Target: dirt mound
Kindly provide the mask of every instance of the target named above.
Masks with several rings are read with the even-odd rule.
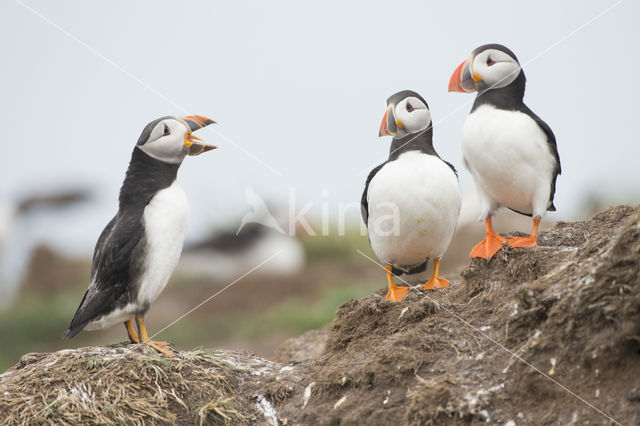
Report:
[[[492,261],[474,260],[450,288],[427,293],[413,290],[401,304],[384,300],[384,291],[342,304],[327,331],[309,333],[287,342],[275,353],[279,364],[237,352],[181,353],[174,358],[151,354],[132,345],[28,355],[0,378],[0,416],[10,423],[145,422],[283,424],[464,424],[487,422],[502,424],[640,423],[640,208],[618,207],[606,211],[585,222],[561,223],[539,235],[539,246],[532,249],[503,249]]]
[[[311,375],[318,397],[314,403],[320,406],[316,413],[310,413],[301,420],[312,422],[314,414],[323,413],[322,421],[329,423],[391,423],[400,419],[409,424],[488,421],[493,423],[558,424],[590,420],[600,424],[609,422],[605,415],[626,424],[640,421],[640,210],[619,206],[582,223],[560,223],[540,236],[539,247],[532,249],[505,249],[489,262],[474,260],[449,290],[430,293],[413,293],[398,305],[382,299],[384,292],[359,300],[348,301],[339,308],[324,351]]]
[[[277,348],[271,358],[277,362],[300,362],[311,361],[317,358],[324,350],[328,337],[328,330],[324,329],[322,330],[311,330],[298,337],[288,339]]]
[[[200,353],[183,353],[178,357],[162,357],[149,348],[132,345],[115,345],[108,347],[91,347],[78,350],[65,350],[50,354],[29,354],[24,356],[17,365],[0,377],[0,388],[3,392],[0,416],[9,424],[34,424],[51,422],[58,424],[104,423],[139,424],[150,421],[157,423],[192,423],[210,420],[222,422],[241,421],[249,418],[250,412],[242,407],[248,405],[235,393],[241,376],[232,375],[227,363],[214,354]]]

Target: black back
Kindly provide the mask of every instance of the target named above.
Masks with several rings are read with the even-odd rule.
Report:
[[[373,168],[368,176],[366,180],[364,191],[362,195],[361,202],[361,214],[365,225],[368,225],[368,188],[370,183],[373,178],[377,173],[388,161],[387,161]]]
[[[89,323],[136,299],[139,284],[138,280],[141,275],[146,252],[146,243],[144,226],[142,219],[145,208],[158,191],[168,187],[175,181],[179,165],[166,163],[151,157],[137,147],[134,150],[120,193],[118,212],[105,228],[99,238],[95,248],[91,274],[91,283],[65,335],[68,339],[73,337]]]

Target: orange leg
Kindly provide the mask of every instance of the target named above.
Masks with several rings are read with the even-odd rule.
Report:
[[[169,355],[174,355],[174,351],[165,348],[171,344],[167,342],[158,342],[149,340],[149,338],[144,322],[144,318],[136,316],[135,319],[139,330],[140,338],[141,343],[148,345],[152,347],[157,351]]]
[[[493,231],[491,215],[485,220],[486,234],[485,238],[472,249],[470,256],[472,258],[483,258],[489,260],[501,249],[507,240]]]
[[[137,333],[132,324],[131,320],[128,320],[124,322],[124,324],[127,330],[128,336],[130,340],[131,343],[135,343],[136,344],[140,343],[140,340]]]
[[[520,248],[529,247],[533,247],[537,245],[537,233],[540,221],[540,217],[533,217],[533,230],[531,235],[527,237],[512,237],[507,240],[507,244],[511,247]]]
[[[388,292],[386,296],[386,299],[394,301],[401,301],[406,295],[409,291],[409,287],[403,287],[397,286],[393,283],[392,266],[390,265],[386,265],[385,268],[387,274],[388,286]]]
[[[440,262],[440,258],[434,258],[434,269],[432,277],[421,287],[426,290],[430,290],[449,287],[450,283],[447,279],[439,277],[438,274]]]

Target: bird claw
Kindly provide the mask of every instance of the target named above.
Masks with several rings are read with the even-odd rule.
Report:
[[[175,351],[168,347],[172,344],[168,342],[159,342],[148,340],[143,343],[151,347],[157,351],[157,352],[162,353],[168,355],[175,355]]]

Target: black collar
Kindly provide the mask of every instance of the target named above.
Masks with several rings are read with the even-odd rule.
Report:
[[[119,203],[120,209],[132,207],[140,207],[144,208],[158,191],[168,187],[175,181],[180,164],[173,164],[164,162],[151,157],[136,146],[133,151],[130,163],[120,192]]]
[[[432,127],[430,124],[428,128],[418,133],[407,135],[401,138],[394,137],[391,144],[388,161],[394,161],[403,153],[411,151],[417,151],[432,155],[439,157],[433,147],[433,141],[432,143],[433,133]]]

